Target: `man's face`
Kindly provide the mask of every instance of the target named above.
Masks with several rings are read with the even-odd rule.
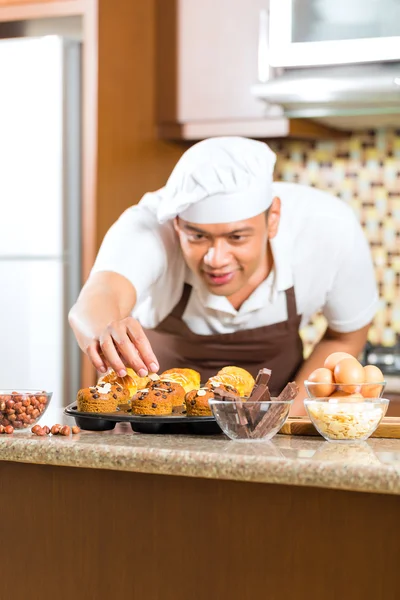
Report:
[[[275,235],[278,228],[280,207],[279,199],[275,199],[268,214],[262,213],[250,219],[231,223],[204,225],[195,224],[178,218],[175,221],[175,228],[179,238],[184,258],[190,269],[202,279],[211,293],[223,296],[231,296],[240,290],[266,269],[267,257],[267,246],[268,238]]]

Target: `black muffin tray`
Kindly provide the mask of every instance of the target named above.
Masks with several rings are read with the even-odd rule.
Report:
[[[126,410],[121,410],[111,413],[92,413],[82,412],[77,409],[76,401],[65,408],[64,413],[74,418],[77,424],[82,430],[93,431],[109,431],[114,429],[117,423],[122,422],[129,423],[133,432],[153,434],[184,434],[209,435],[222,433],[214,417],[210,416],[200,417],[190,417],[183,414],[176,414],[160,416],[144,416],[134,415]]]

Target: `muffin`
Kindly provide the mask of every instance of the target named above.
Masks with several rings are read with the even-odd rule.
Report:
[[[172,413],[173,404],[172,403],[172,393],[168,394],[166,389],[158,388],[154,386],[139,390],[131,400],[131,410],[133,415],[168,415]]]
[[[127,367],[127,375],[123,377],[119,377],[115,371],[111,369],[108,373],[99,379],[99,383],[105,382],[108,383],[114,383],[118,384],[126,390],[128,391],[128,401],[135,395],[138,390],[144,388],[149,381],[148,377],[141,378],[131,369]]]
[[[77,398],[77,402],[78,410],[83,412],[100,413],[111,413],[116,411],[119,404],[127,401],[127,391],[117,384],[102,382],[93,387],[88,388],[84,388],[78,391]]]
[[[126,368],[127,374],[127,375],[131,377],[133,381],[136,386],[136,391],[140,390],[146,387],[146,386],[150,379],[151,375],[144,377],[140,377],[134,370],[128,367]]]
[[[182,369],[176,368],[164,371],[160,376],[161,381],[168,381],[177,383],[181,385],[186,393],[194,389],[200,389],[200,374],[196,371],[192,369],[184,368]]]
[[[193,390],[186,394],[186,404],[187,416],[212,416],[212,412],[208,401],[215,398],[214,393],[211,387],[205,387],[198,390]],[[220,384],[219,388],[224,390],[239,397],[238,391],[231,386]]]
[[[185,391],[183,387],[178,383],[171,381],[165,381],[159,379],[151,382],[147,386],[147,388],[160,392],[164,394],[168,394],[171,400],[173,407],[182,406],[185,401]]]
[[[222,384],[229,385],[236,389],[241,397],[246,397],[250,395],[255,383],[255,380],[249,372],[239,367],[227,366],[222,369],[214,376],[209,379],[206,384],[205,387],[209,388],[218,387]]]

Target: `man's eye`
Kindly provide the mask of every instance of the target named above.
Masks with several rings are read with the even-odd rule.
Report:
[[[232,235],[228,238],[231,240],[235,242],[243,241],[245,238],[245,236],[237,235]]]
[[[188,237],[189,241],[202,241],[206,239],[204,235],[200,234],[190,234]]]

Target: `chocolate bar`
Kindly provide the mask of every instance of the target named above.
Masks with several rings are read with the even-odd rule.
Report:
[[[238,398],[238,395],[232,392],[227,391],[223,388],[221,387],[217,387],[213,389],[213,392],[215,400],[224,401],[222,400],[233,401]]]
[[[268,387],[268,383],[271,376],[271,369],[264,368],[259,371],[253,389],[248,400],[250,402],[255,402],[270,401],[270,393]],[[260,412],[260,406],[256,404],[253,404],[248,406],[247,412],[252,425],[254,426],[255,422],[256,422]]]
[[[299,386],[294,382],[290,382],[284,388],[276,399],[276,401],[288,401],[292,400],[296,397],[299,392]]]
[[[282,417],[288,413],[290,409],[290,405],[286,404],[280,404],[283,402],[288,402],[296,397],[299,391],[298,385],[294,382],[289,382],[276,399],[272,400],[271,405],[260,421],[250,435],[251,438],[255,439],[263,437],[265,434],[273,424],[278,422]]]
[[[278,423],[282,416],[287,414],[290,409],[290,405],[271,402],[267,412],[264,415],[250,435],[251,439],[256,439],[264,437],[264,436],[274,424]]]
[[[258,373],[253,389],[249,398],[249,400],[253,402],[264,401],[270,401],[270,395],[268,387],[268,383],[271,376],[271,370],[266,368],[262,368]]]
[[[227,391],[220,387],[218,387],[213,390],[215,400],[233,402],[233,409],[229,416],[226,414],[228,422],[233,424],[237,424],[236,430],[240,437],[249,437],[249,432],[247,428],[248,422],[242,400],[234,393]]]

